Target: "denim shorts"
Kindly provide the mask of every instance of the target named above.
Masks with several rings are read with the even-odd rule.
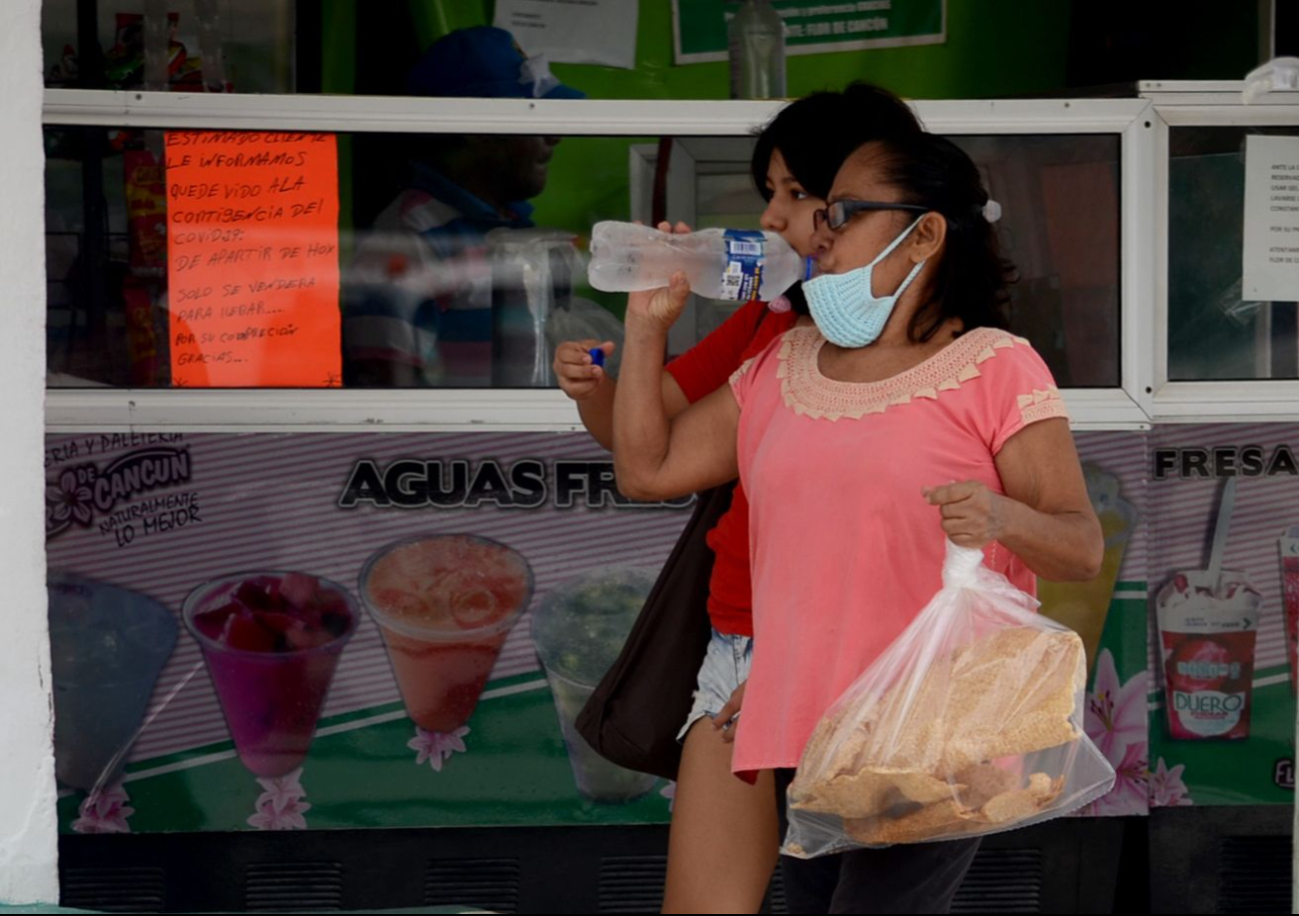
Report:
[[[703,662],[699,671],[693,706],[685,723],[678,735],[678,741],[683,741],[692,726],[703,717],[715,717],[730,699],[733,692],[748,678],[752,660],[753,641],[751,637],[723,634],[714,629]]]

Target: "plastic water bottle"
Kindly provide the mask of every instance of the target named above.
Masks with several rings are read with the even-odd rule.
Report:
[[[646,290],[666,286],[675,271],[685,271],[693,292],[706,298],[746,302],[755,299],[771,301],[798,281],[809,278],[813,260],[799,255],[778,233],[727,229],[708,229],[686,234],[666,233],[650,227],[606,220],[593,226],[588,280],[597,289],[609,292]]]
[[[1276,58],[1260,66],[1248,74],[1245,79],[1245,87],[1242,92],[1242,100],[1244,104],[1252,104],[1268,92],[1299,89],[1299,57],[1288,56]]]
[[[782,19],[769,0],[745,0],[728,25],[728,40],[731,92],[731,99],[764,99],[785,98],[786,94],[785,38]]]

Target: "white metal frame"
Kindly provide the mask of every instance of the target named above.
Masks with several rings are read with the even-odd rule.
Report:
[[[1231,422],[1299,419],[1299,380],[1195,381],[1169,381],[1169,330],[1168,270],[1169,258],[1169,130],[1179,127],[1196,126],[1295,127],[1299,133],[1299,91],[1285,91],[1266,94],[1250,107],[1241,103],[1242,82],[1228,81],[1165,82],[1151,81],[1139,84],[1143,96],[1151,102],[1155,145],[1152,174],[1146,183],[1153,197],[1154,226],[1151,271],[1154,288],[1154,319],[1150,353],[1153,357],[1152,390],[1147,409],[1154,422]]]
[[[46,90],[43,122],[48,125],[91,125],[141,128],[242,129],[289,131],[479,133],[620,136],[742,136],[752,134],[779,109],[780,103],[767,102],[424,99],[417,98],[242,95]],[[574,406],[558,390],[245,390],[200,391],[51,388],[47,394],[47,423],[52,432],[131,429],[190,431],[306,431],[510,429],[559,431],[581,428]],[[950,134],[1112,134],[1121,137],[1122,388],[1070,390],[1065,395],[1076,427],[1090,429],[1146,429],[1152,417],[1155,281],[1148,267],[1156,257],[1154,191],[1149,177],[1156,172],[1159,128],[1149,100],[920,101],[914,107],[929,130]]]

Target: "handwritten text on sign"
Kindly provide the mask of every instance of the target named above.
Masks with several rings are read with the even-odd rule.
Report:
[[[341,331],[339,307],[337,146],[332,134],[175,131],[166,136],[170,334],[173,384],[179,387],[331,387],[341,385]]]

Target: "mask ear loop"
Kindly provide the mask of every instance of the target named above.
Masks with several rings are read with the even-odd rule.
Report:
[[[863,269],[871,270],[897,248],[910,234],[927,214],[927,213],[916,218],[910,226],[882,251],[878,257]],[[918,262],[900,286],[891,296],[895,303],[915,279],[928,259]]]
[[[864,267],[869,268],[876,266],[890,254],[906,239],[928,212],[918,217],[896,238],[874,259]]]
[[[893,298],[895,302],[899,299],[916,278],[927,262],[927,259],[918,262],[894,294]]]

